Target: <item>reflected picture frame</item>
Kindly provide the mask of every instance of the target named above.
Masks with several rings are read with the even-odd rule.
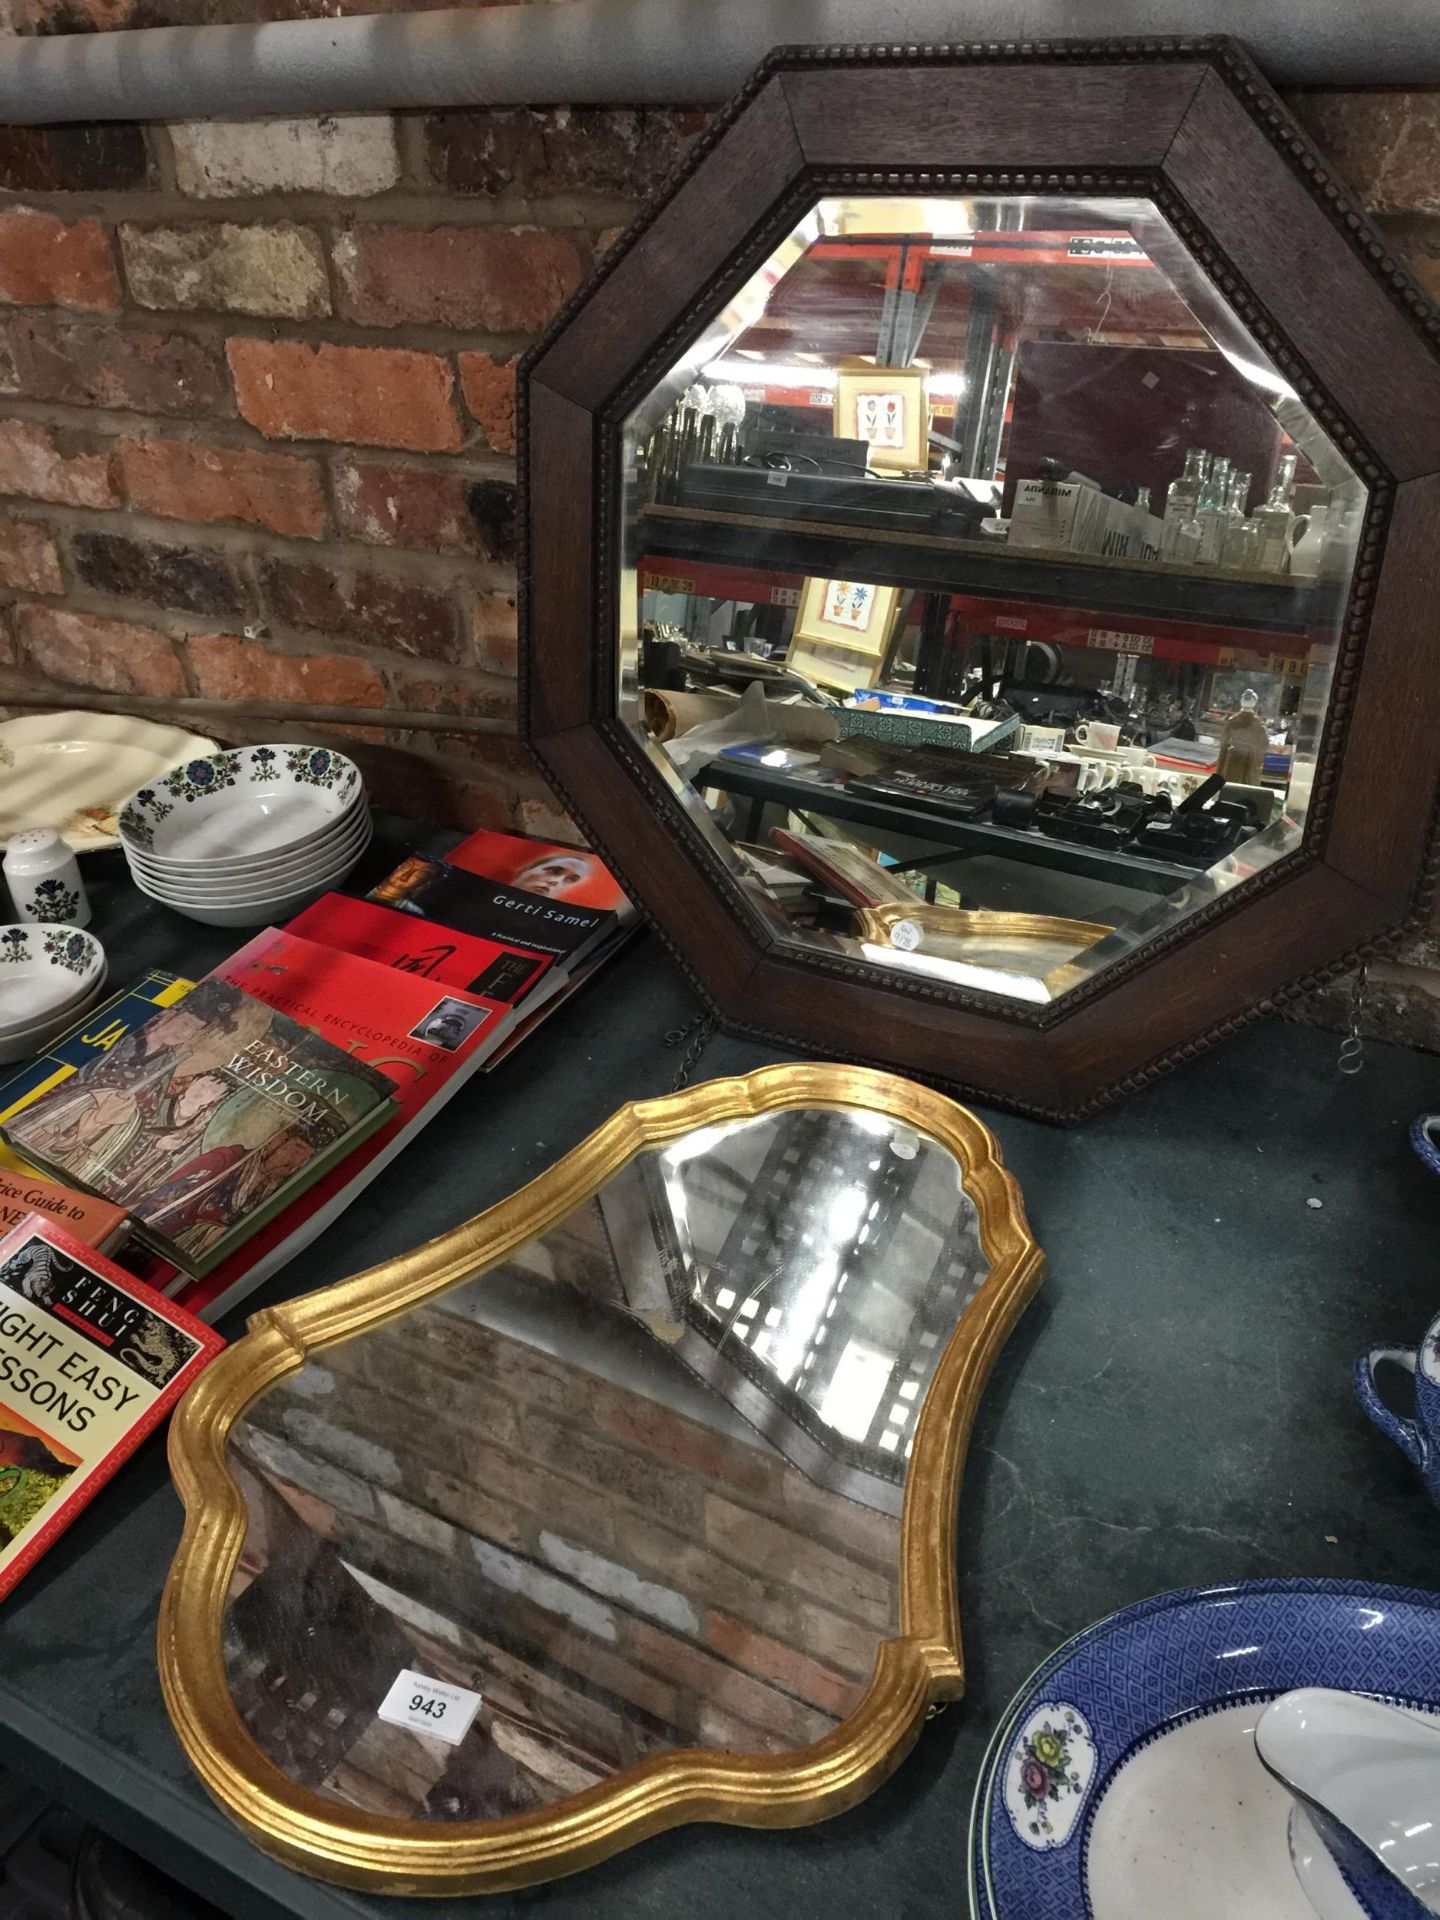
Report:
[[[786,656],[786,665],[810,679],[844,686],[847,691],[867,690],[879,678],[893,638],[901,597],[900,588],[865,583],[809,577],[803,587],[793,635]]]
[[[836,438],[866,441],[869,448],[868,464],[876,472],[911,473],[925,466],[929,425],[929,412],[925,369],[917,367],[884,367],[852,360],[837,371],[833,417]]]
[[[983,1389],[998,1353],[1043,1278],[1043,1256],[1027,1225],[1020,1192],[988,1127],[942,1094],[896,1076],[834,1064],[774,1066],[624,1107],[531,1184],[435,1241],[350,1279],[252,1317],[246,1334],[216,1360],[182,1403],[170,1429],[169,1462],[187,1517],[162,1598],[157,1636],[164,1701],[182,1747],[205,1788],[263,1851],[292,1868],[338,1885],[391,1893],[468,1894],[519,1888],[576,1871],[662,1830],[700,1820],[763,1828],[794,1828],[844,1812],[880,1785],[914,1743],[929,1713],[965,1688],[955,1567],[958,1497],[966,1447]],[[227,1681],[222,1638],[226,1604],[246,1536],[247,1510],[227,1457],[230,1433],[258,1396],[326,1349],[375,1329],[489,1269],[559,1223],[639,1154],[698,1130],[796,1109],[879,1114],[929,1137],[953,1156],[975,1213],[988,1271],[940,1356],[916,1424],[900,1520],[900,1632],[881,1644],[864,1697],[829,1735],[807,1747],[775,1755],[697,1748],[654,1754],[588,1789],[528,1813],[444,1825],[363,1812],[294,1782],[260,1749],[240,1719]]]

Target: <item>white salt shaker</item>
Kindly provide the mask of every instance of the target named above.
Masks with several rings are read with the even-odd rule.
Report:
[[[17,919],[24,922],[63,923],[83,927],[89,924],[91,912],[76,858],[55,828],[39,827],[22,831],[11,838],[3,861],[3,871]]]

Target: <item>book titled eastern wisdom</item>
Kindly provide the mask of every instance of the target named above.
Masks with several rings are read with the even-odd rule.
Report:
[[[0,1240],[0,1598],[8,1593],[85,1504],[168,1412],[224,1342],[206,1327],[47,1219],[33,1214]]]
[[[75,1185],[129,1212],[136,1237],[195,1279],[204,1275],[387,1119],[394,1106],[391,1080],[301,1023],[221,979],[207,978],[177,1005],[122,1039],[104,1059],[93,1062],[7,1123],[3,1137],[24,1160],[67,1185]]]

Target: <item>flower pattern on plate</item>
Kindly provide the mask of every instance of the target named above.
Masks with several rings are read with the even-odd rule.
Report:
[[[278,778],[280,774],[277,755],[271,747],[261,746],[252,750],[249,757],[254,771],[253,777],[262,780],[270,780]]]
[[[84,973],[91,962],[92,952],[91,944],[82,933],[75,931],[67,934],[47,933],[44,943],[44,953],[55,960],[58,965],[78,975]]]
[[[175,798],[191,803],[212,793],[234,786],[241,756],[238,751],[229,751],[187,762],[168,773],[161,784]]]
[[[0,937],[0,963],[23,961],[29,957],[29,936],[25,929],[13,926],[6,929]]]
[[[52,877],[36,883],[28,909],[35,921],[57,923],[71,921],[79,909],[79,895],[75,890],[67,887],[61,879]]]
[[[1073,1705],[1046,1702],[1032,1711],[1014,1740],[1005,1772],[1004,1802],[1016,1834],[1025,1845],[1041,1852],[1061,1847],[1071,1838],[1096,1770],[1096,1750],[1088,1722]]]
[[[287,760],[288,771],[301,783],[332,791],[352,771],[349,764],[329,750],[322,748],[302,749],[289,753]]]

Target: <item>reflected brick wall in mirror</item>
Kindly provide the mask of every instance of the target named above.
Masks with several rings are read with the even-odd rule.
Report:
[[[781,1754],[823,1738],[860,1702],[881,1642],[899,1632],[900,1505],[912,1431],[940,1353],[987,1270],[974,1206],[939,1143],[876,1115],[794,1112],[696,1132],[633,1161],[596,1196],[492,1271],[318,1356],[257,1398],[230,1435],[230,1460],[247,1502],[247,1533],[225,1620],[225,1670],[241,1719],[262,1749],[293,1781],[371,1813],[466,1821],[525,1811],[574,1793],[654,1753],[689,1747]],[[458,1748],[377,1719],[376,1708],[404,1667],[481,1693],[476,1730]]]

